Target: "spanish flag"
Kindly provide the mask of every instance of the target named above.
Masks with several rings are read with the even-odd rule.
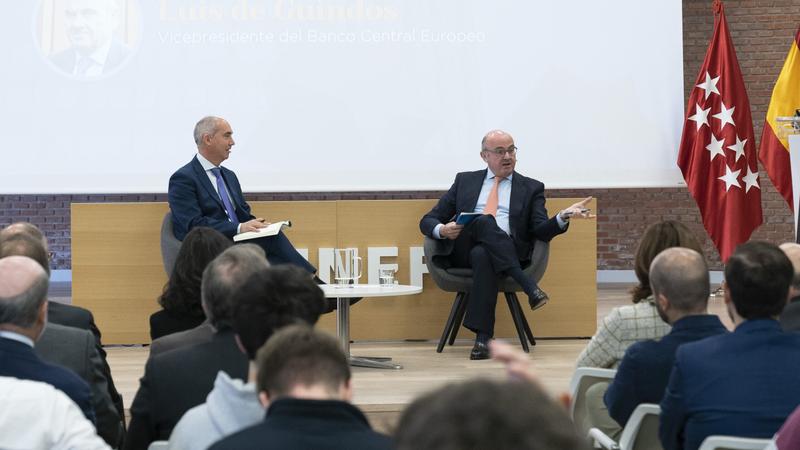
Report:
[[[792,182],[788,142],[786,138],[779,138],[777,131],[779,127],[776,118],[780,116],[793,116],[800,107],[800,30],[799,29],[792,44],[782,70],[774,87],[764,126],[759,152],[759,159],[766,170],[773,184],[788,203],[790,208],[793,208]]]

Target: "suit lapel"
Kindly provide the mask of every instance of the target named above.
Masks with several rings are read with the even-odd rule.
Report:
[[[224,211],[225,209],[224,205],[221,200],[217,192],[212,185],[208,176],[200,163],[196,156],[192,161],[192,166],[198,179],[200,183],[208,192],[211,198],[215,200],[219,207]]]
[[[235,187],[231,181],[233,179],[232,172],[228,169],[221,167],[221,174],[226,185],[230,195],[238,214],[238,211],[242,210],[242,203],[244,202],[243,195],[240,191],[240,188]]]
[[[468,200],[467,207],[464,211],[469,212],[474,212],[483,184],[483,182],[486,177],[488,168],[483,170],[470,174],[471,179],[469,181],[465,186],[468,188],[466,198]]]
[[[523,199],[529,198],[529,193],[527,189],[527,185],[523,183],[520,175],[514,172],[512,176],[512,183],[509,210],[509,221],[512,234],[514,234],[516,222],[517,218],[521,217],[521,213],[524,205]]]

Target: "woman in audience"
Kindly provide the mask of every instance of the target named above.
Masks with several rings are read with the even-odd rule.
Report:
[[[172,274],[158,300],[163,309],[150,316],[150,331],[151,339],[156,339],[165,335],[193,328],[203,323],[205,316],[201,304],[201,288],[202,274],[206,266],[218,255],[233,244],[231,240],[215,230],[205,227],[197,227],[188,233],[182,244],[177,256]]]
[[[652,225],[647,229],[641,239],[637,250],[635,262],[635,271],[639,284],[631,290],[633,304],[614,308],[604,319],[598,330],[577,360],[577,367],[586,366],[604,368],[615,368],[623,357],[626,350],[633,343],[641,340],[662,338],[671,329],[659,316],[655,306],[649,281],[649,268],[652,261],[660,252],[671,247],[685,247],[696,251],[703,255],[703,251],[697,238],[685,225],[674,221],[664,221]]]

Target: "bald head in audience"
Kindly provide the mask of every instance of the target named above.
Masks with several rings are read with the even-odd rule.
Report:
[[[35,225],[25,222],[16,222],[0,230],[0,258],[8,256],[26,256],[38,262],[49,276],[50,270],[50,260],[48,254],[48,247],[46,239],[39,229]]]
[[[9,256],[0,259],[0,330],[15,332],[28,337],[34,341],[38,339],[47,321],[47,294],[49,281],[47,274],[39,263],[30,258],[23,256]]]
[[[779,320],[784,331],[788,331],[795,332],[800,331],[800,244],[794,243],[785,243],[780,245],[780,248],[788,258],[792,264],[794,273],[789,289],[787,303],[779,316]]]
[[[695,250],[679,247],[673,247],[663,251],[656,256],[652,262],[649,270],[650,282],[659,315],[665,322],[671,324],[688,315],[706,314],[710,287],[708,267],[702,255]]]

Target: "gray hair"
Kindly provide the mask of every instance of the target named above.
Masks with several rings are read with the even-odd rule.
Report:
[[[794,274],[791,285],[792,288],[800,291],[800,244],[794,243],[783,243],[778,247],[784,252],[791,262],[794,270]]]
[[[47,250],[47,241],[40,229],[36,226],[28,222],[15,222],[0,231],[0,240],[12,238],[21,234],[26,234],[42,242]]]
[[[206,116],[201,119],[197,123],[194,129],[194,137],[195,143],[199,146],[201,143],[204,135],[213,135],[221,118],[213,116]]]
[[[24,291],[19,294],[8,297],[4,297],[0,296],[0,324],[5,324],[17,326],[21,328],[29,328],[35,324],[37,319],[39,310],[47,298],[49,283],[49,279],[45,271],[36,263],[37,273],[31,285]],[[15,256],[8,258],[31,260],[26,257]],[[3,282],[1,276],[0,282]]]
[[[210,323],[218,329],[222,326],[230,326],[232,309],[228,299],[252,274],[269,266],[263,249],[255,244],[240,244],[228,248],[215,258],[205,269],[202,276],[201,295],[202,306]]]
[[[681,247],[672,247],[661,252],[652,261],[649,273],[650,285],[655,296],[662,295],[667,298],[672,306],[683,312],[697,312],[706,309],[710,290],[708,267],[702,255],[694,250]]]

